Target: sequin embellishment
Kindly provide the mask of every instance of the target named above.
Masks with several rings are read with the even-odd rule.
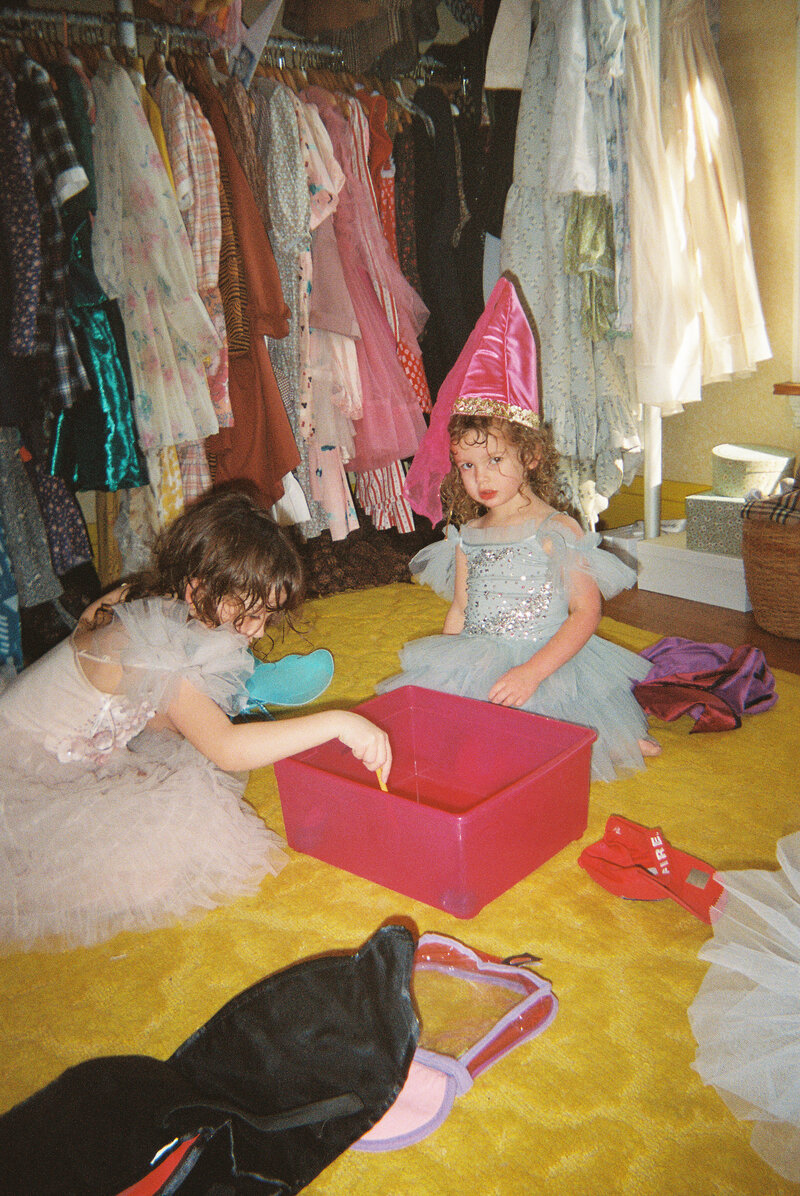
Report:
[[[518,545],[500,549],[484,548],[480,553],[468,555],[468,601],[462,635],[486,635],[517,639],[535,640],[539,638],[542,622],[548,614],[554,591],[553,579],[542,580],[541,572],[531,567],[529,576],[516,576],[518,587],[513,594],[498,592],[498,570],[513,575],[515,566],[519,565]]]

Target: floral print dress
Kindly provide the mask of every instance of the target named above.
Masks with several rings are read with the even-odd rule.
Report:
[[[171,445],[198,441],[219,431],[203,360],[219,349],[219,338],[198,293],[192,252],[178,205],[134,85],[125,70],[112,62],[102,62],[93,83],[97,109],[94,144],[98,207],[92,243],[96,273],[106,293],[120,302],[132,371],[134,412],[141,444],[149,454]]]

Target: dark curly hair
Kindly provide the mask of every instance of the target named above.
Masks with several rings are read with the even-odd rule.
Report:
[[[183,600],[188,590],[198,617],[209,626],[219,625],[218,608],[223,599],[238,603],[240,609],[233,621],[235,627],[252,610],[267,610],[271,624],[301,608],[304,592],[302,564],[295,548],[281,528],[245,493],[235,490],[213,491],[188,507],[155,539],[152,567],[128,579],[123,600],[170,595]]]
[[[509,445],[517,449],[525,471],[525,481],[534,493],[545,502],[560,509],[563,504],[560,487],[557,481],[558,455],[549,425],[541,424],[536,428],[530,428],[525,425],[488,416],[464,415],[452,415],[448,425],[451,448],[451,468],[441,484],[441,496],[447,523],[462,525],[484,513],[486,508],[469,497],[452,457],[452,447],[463,441],[472,444],[484,444],[491,432],[497,434]]]

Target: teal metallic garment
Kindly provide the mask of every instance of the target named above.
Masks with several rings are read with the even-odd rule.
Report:
[[[58,85],[58,97],[75,150],[90,184],[66,203],[63,214],[64,226],[70,242],[69,273],[69,316],[81,359],[90,382],[90,391],[79,396],[72,407],[57,418],[51,450],[50,471],[63,478],[76,489],[114,490],[143,486],[149,481],[146,466],[138,442],[131,406],[132,387],[124,328],[116,301],[111,301],[102,289],[94,271],[91,254],[91,215],[96,209],[95,173],[92,152],[92,131],[85,88],[72,66],[60,65],[53,69]]]
[[[83,363],[91,383],[91,390],[81,396],[71,408],[60,415],[56,425],[51,456],[51,472],[62,477],[77,489],[96,489],[113,491],[147,485],[147,470],[137,439],[131,404],[131,384],[124,330],[116,301],[108,300],[91,267],[89,222],[85,220],[72,236],[70,264],[70,319]]]

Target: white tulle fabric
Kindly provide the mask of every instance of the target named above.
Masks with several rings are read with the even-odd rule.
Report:
[[[699,955],[711,964],[688,1014],[698,1048],[693,1067],[718,1093],[737,1117],[755,1122],[750,1144],[781,1176],[800,1183],[800,831],[780,840],[777,846],[778,871],[749,870],[718,874],[726,890],[726,905],[713,927],[713,938],[702,946]]]
[[[751,243],[743,164],[733,111],[708,20],[705,0],[669,0],[661,5],[661,121],[669,172],[686,219],[689,233],[688,255],[694,266],[696,309],[701,313],[704,384],[753,371],[758,363],[772,356],[762,309]]]
[[[225,627],[210,630],[191,617],[186,604],[158,598],[116,607],[110,626],[88,634],[77,633],[21,673],[0,695],[0,943],[6,949],[90,945],[124,929],[148,929],[256,890],[266,873],[277,873],[285,861],[281,842],[243,800],[244,778],[223,773],[179,735],[146,729],[152,714],[166,708],[181,681],[186,679],[231,714],[243,704],[245,682],[255,664],[245,639]]]

